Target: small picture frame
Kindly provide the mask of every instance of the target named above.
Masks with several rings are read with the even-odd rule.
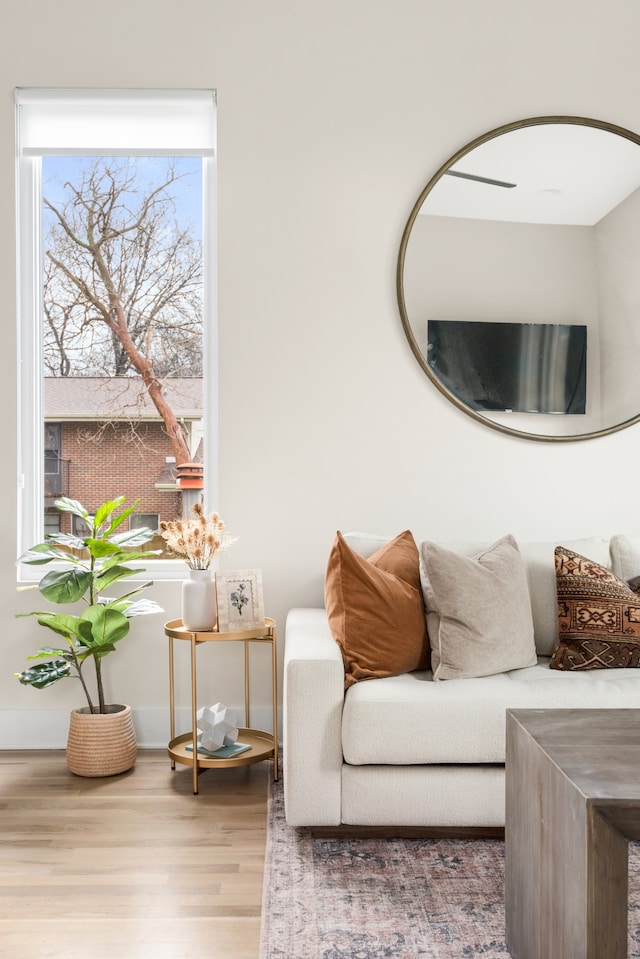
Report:
[[[223,572],[216,572],[215,577],[218,613],[218,632],[230,632],[257,629],[265,625],[264,607],[261,570],[252,569]]]

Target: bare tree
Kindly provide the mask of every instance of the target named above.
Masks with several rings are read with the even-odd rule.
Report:
[[[72,182],[65,182],[62,200],[43,199],[49,214],[45,245],[46,261],[44,271],[45,367],[51,375],[138,375],[164,423],[178,463],[191,459],[184,430],[162,392],[162,378],[170,376],[202,376],[201,353],[202,323],[202,258],[200,241],[176,217],[176,202],[171,188],[181,177],[169,159],[158,182],[142,179],[134,161],[99,157]]]

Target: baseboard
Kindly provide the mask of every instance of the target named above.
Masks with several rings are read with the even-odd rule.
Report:
[[[62,749],[66,747],[69,721],[69,710],[37,709],[0,710],[0,749]],[[169,713],[167,708],[141,708],[133,710],[134,723],[139,748],[166,748],[170,735]],[[251,708],[251,727],[272,731],[272,716],[270,708]],[[191,709],[179,707],[176,711],[176,734],[189,731],[191,727]],[[244,708],[230,708],[231,720],[240,726],[244,725]]]

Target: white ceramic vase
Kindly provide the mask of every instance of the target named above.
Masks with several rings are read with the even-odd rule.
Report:
[[[189,576],[182,584],[182,621],[185,628],[192,631],[208,631],[215,628],[217,616],[217,608],[215,584],[209,569],[189,569]]]

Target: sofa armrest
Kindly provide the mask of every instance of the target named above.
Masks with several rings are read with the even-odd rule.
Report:
[[[297,608],[290,611],[287,617],[285,635],[283,696],[283,759],[286,820],[290,826],[323,825],[339,825],[341,821],[341,778],[343,761],[341,727],[344,692],[344,668],[340,649],[333,638],[324,609],[309,609]]]

